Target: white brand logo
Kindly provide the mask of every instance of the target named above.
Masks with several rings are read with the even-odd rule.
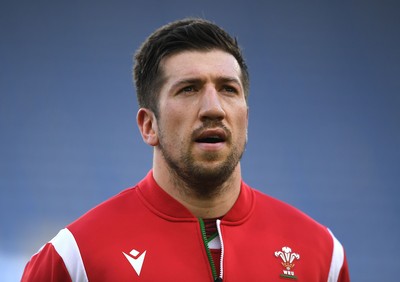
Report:
[[[132,250],[129,254],[127,254],[124,252],[122,252],[125,256],[134,269],[138,276],[140,276],[140,274],[143,264],[146,253],[146,251],[139,255],[139,253],[137,250],[133,249]]]

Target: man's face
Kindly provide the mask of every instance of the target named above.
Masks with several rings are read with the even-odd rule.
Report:
[[[248,109],[241,80],[241,70],[235,58],[228,53],[217,50],[203,52],[197,51],[187,51],[172,55],[164,59],[161,63],[165,81],[159,95],[158,114],[157,120],[159,144],[156,150],[160,150],[169,167],[190,186],[219,185],[226,181],[238,164],[244,150],[247,139]]]

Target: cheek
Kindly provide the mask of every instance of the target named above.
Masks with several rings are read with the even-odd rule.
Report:
[[[182,142],[190,138],[191,134],[190,127],[188,124],[187,120],[184,115],[172,110],[164,116],[166,116],[160,125],[160,129],[162,130],[164,142],[165,140],[170,146],[177,147],[182,146]]]
[[[247,107],[246,109],[242,109],[237,111],[237,124],[238,124],[240,128],[247,131],[248,123],[248,112]]]
[[[244,142],[247,142],[248,128],[248,120],[247,109],[246,111],[242,110],[244,111],[238,111],[238,115],[236,120],[237,132],[239,138],[244,138]]]
[[[195,112],[192,106],[184,103],[180,103],[179,101],[174,101],[176,102],[165,103],[165,106],[163,110],[163,114],[166,121],[170,124],[174,124],[179,125],[179,121],[180,122],[184,121],[189,118],[190,113],[191,113]]]

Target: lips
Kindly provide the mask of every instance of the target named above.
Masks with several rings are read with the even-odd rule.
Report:
[[[197,143],[214,144],[218,143],[225,142],[227,138],[227,135],[224,129],[223,129],[217,128],[219,129],[207,129],[203,130],[197,135],[195,135],[194,141]]]

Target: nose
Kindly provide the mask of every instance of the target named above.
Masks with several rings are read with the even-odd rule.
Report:
[[[226,114],[223,107],[222,103],[221,98],[217,90],[213,87],[208,87],[201,96],[201,100],[199,102],[200,106],[199,115],[201,120],[210,119],[216,120],[220,120],[224,119]]]

